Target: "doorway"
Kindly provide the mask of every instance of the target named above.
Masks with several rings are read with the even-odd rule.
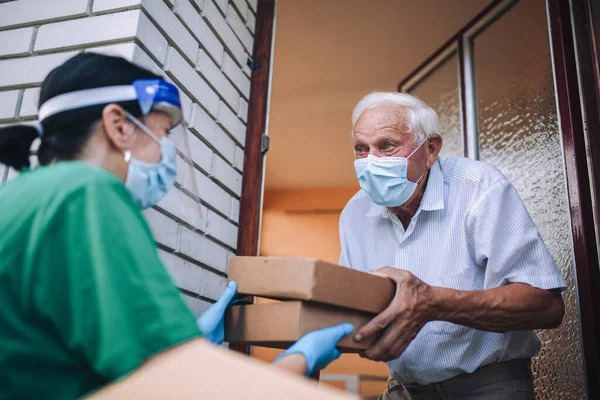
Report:
[[[577,107],[579,100],[578,75],[583,64],[575,62],[569,6],[579,11],[584,3],[565,0],[476,0],[461,2],[460,10],[450,2],[429,0],[421,2],[355,1],[303,1],[281,0],[276,3],[277,25],[273,58],[268,130],[271,144],[266,163],[266,172],[260,255],[307,256],[337,261],[336,221],[343,206],[356,190],[350,142],[350,113],[355,103],[367,92],[400,90],[414,93],[438,111],[444,132],[444,156],[465,156],[493,163],[515,184],[570,287],[564,294],[567,313],[560,330],[539,332],[543,347],[535,362],[536,396],[541,399],[594,397],[598,392],[598,300],[599,286],[594,187],[589,174],[598,169],[583,149],[589,144],[592,154],[598,154],[597,140],[584,137],[582,110]],[[323,373],[326,383],[370,395],[381,393],[386,372],[378,365],[358,365],[345,358]],[[254,356],[270,359],[270,352],[255,349]],[[594,121],[587,108],[587,124]]]

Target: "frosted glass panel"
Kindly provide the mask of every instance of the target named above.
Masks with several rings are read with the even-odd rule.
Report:
[[[442,131],[443,145],[441,155],[445,157],[452,156],[463,156],[463,137],[460,119],[460,108],[458,88],[458,61],[456,52],[440,66],[409,91],[425,102],[437,112],[439,117]]]
[[[568,288],[563,295],[566,305],[566,314],[561,327],[556,330],[538,332],[543,347],[534,361],[534,369],[537,399],[584,399],[584,390],[575,284],[572,262],[572,242],[570,234],[570,223],[553,82],[545,4],[543,0],[521,1],[474,40],[474,60],[479,112],[478,118],[479,128],[480,158],[495,165],[513,182],[532,216],[566,280]]]

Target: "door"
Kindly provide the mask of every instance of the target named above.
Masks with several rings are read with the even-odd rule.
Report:
[[[587,328],[583,337],[581,326],[595,326],[593,305],[598,299],[598,293],[581,292],[595,282],[598,260],[591,242],[595,243],[593,228],[580,235],[580,220],[594,221],[589,193],[574,190],[591,182],[580,173],[582,169],[569,161],[586,164],[586,154],[575,155],[569,140],[583,141],[583,129],[566,129],[565,121],[574,115],[574,110],[564,111],[562,105],[576,103],[564,95],[560,78],[560,65],[569,54],[555,54],[558,44],[567,45],[572,37],[557,37],[557,29],[568,31],[563,9],[561,25],[548,18],[546,1],[542,0],[495,1],[410,75],[400,83],[399,90],[413,93],[434,107],[440,116],[444,140],[442,155],[461,155],[489,162],[497,166],[514,184],[558,265],[568,287],[563,296],[567,309],[561,328],[536,332],[543,345],[533,364],[537,399],[570,399],[593,398],[597,390],[597,368],[594,363],[597,355],[593,337],[595,330]],[[569,1],[553,0],[547,3],[563,3],[568,5]],[[580,308],[581,304],[590,304],[591,310]],[[573,175],[579,179],[573,184]],[[588,251],[582,253],[582,245]]]

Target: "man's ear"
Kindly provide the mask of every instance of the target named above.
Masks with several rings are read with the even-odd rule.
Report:
[[[134,129],[133,124],[129,124],[124,109],[120,106],[116,104],[109,104],[102,110],[102,126],[109,142],[114,146],[121,151],[127,150],[131,145],[134,135]]]
[[[442,137],[438,134],[433,134],[429,139],[427,144],[428,148],[428,152],[427,167],[430,168],[435,162],[442,148],[443,142]]]

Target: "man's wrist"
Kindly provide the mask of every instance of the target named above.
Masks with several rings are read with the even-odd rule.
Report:
[[[428,286],[426,293],[426,299],[428,303],[427,312],[427,318],[428,322],[431,321],[444,320],[446,312],[445,306],[447,306],[449,298],[451,294],[451,290],[445,288],[434,286]]]

